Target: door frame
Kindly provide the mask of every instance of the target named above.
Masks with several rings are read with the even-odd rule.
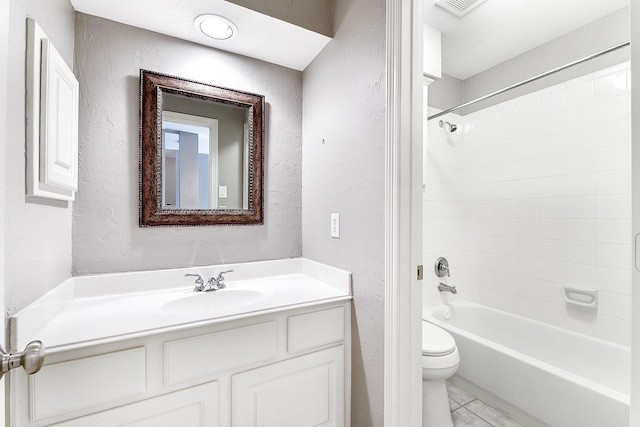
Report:
[[[631,391],[630,414],[630,427],[640,424],[640,316],[633,313],[640,313],[640,167],[640,75],[637,71],[640,67],[640,6],[632,1],[629,6],[630,12],[631,70],[631,140],[632,176],[632,244],[634,251],[631,272],[631,314]]]
[[[385,349],[384,396],[384,426],[389,427],[420,427],[422,423],[421,325],[422,288],[415,271],[421,262],[422,228],[422,124],[423,92],[422,88],[423,26],[423,2],[419,0],[386,0],[386,56],[387,96],[385,148]]]
[[[5,255],[6,198],[6,147],[8,142],[7,127],[8,95],[8,70],[9,48],[10,1],[0,1],[0,166],[2,164],[0,176],[0,307],[3,307],[3,326],[0,330],[0,341],[5,349],[9,349],[5,334],[6,328],[5,283],[6,273],[5,264],[6,260]],[[0,381],[0,398],[5,404],[0,406],[0,425],[6,425],[6,417],[9,412],[7,408],[8,402],[5,396],[5,381],[4,376]]]

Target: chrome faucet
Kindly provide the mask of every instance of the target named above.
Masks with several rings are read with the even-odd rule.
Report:
[[[190,277],[188,276],[196,277],[195,282],[194,292],[200,292],[204,290],[205,289],[205,285],[201,275],[193,273],[192,273],[185,274],[185,277]]]
[[[225,281],[224,274],[229,273],[234,271],[232,270],[227,270],[219,273],[217,277],[210,277],[205,285],[202,277],[198,274],[192,274],[194,273],[185,274],[185,276],[191,276],[196,277],[195,281],[195,285],[194,292],[204,292],[215,291],[226,288]]]
[[[438,286],[438,290],[441,292],[450,292],[453,294],[457,294],[457,290],[456,290],[455,286],[450,286],[443,283],[440,283]]]
[[[217,290],[226,288],[226,286],[224,282],[225,278],[224,279],[224,274],[229,273],[234,271],[232,270],[229,270],[220,272],[216,278],[212,277],[208,279],[207,284],[207,288],[206,286],[205,291],[215,291]]]

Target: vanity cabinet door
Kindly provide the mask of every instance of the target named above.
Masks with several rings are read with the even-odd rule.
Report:
[[[118,426],[137,427],[200,427],[204,426],[211,427],[219,427],[219,389],[218,382],[211,382],[199,386],[163,395],[153,398],[64,422],[51,425],[51,427],[114,427]]]
[[[301,427],[330,426],[341,427],[345,426],[345,410],[344,345],[331,348],[238,374],[232,376],[232,427]]]

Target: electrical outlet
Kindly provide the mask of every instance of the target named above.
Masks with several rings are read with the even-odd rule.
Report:
[[[339,239],[340,237],[340,217],[339,213],[332,213],[331,216],[331,237]]]

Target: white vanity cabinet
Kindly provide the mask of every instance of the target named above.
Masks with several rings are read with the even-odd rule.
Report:
[[[350,425],[350,300],[337,302],[322,302],[291,309],[281,309],[228,321],[221,320],[211,324],[184,324],[118,340],[105,341],[48,352],[42,370],[30,377],[21,370],[11,371],[11,426],[21,426],[150,426],[215,426],[226,427],[275,426],[279,427],[346,426]]]
[[[345,399],[344,386],[344,346],[338,346],[235,375],[232,378],[232,425],[249,427],[266,426],[343,426],[345,410],[343,403]]]
[[[71,420],[53,424],[58,427],[119,426],[140,427],[174,427],[178,426],[193,427],[207,426],[216,427],[220,426],[218,401],[219,397],[218,383],[213,382],[126,405]]]

